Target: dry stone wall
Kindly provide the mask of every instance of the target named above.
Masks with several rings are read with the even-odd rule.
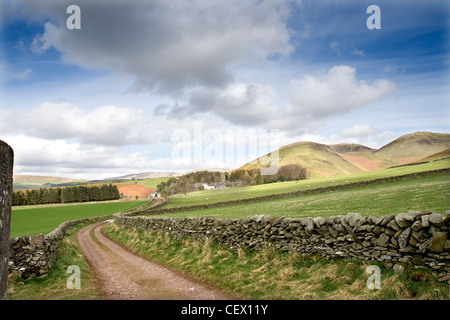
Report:
[[[410,211],[406,213],[392,214],[380,217],[368,216],[363,217],[356,213],[350,213],[344,216],[295,218],[272,218],[266,215],[260,215],[245,219],[219,219],[211,217],[187,218],[116,216],[116,223],[122,226],[167,233],[176,238],[188,237],[201,240],[208,239],[231,249],[236,249],[243,246],[256,250],[268,248],[297,253],[306,257],[320,256],[326,259],[342,258],[379,261],[386,267],[401,270],[419,267],[429,267],[440,281],[447,281],[450,285],[450,240],[449,235],[450,209],[443,214],[426,211]]]
[[[53,231],[45,235],[24,236],[10,239],[9,273],[18,272],[22,278],[27,278],[31,276],[40,276],[47,275],[52,269],[61,245],[63,239],[68,228],[72,226],[90,221],[95,221],[95,218],[87,218],[85,219],[73,220],[62,223]],[[101,217],[103,220],[105,217]]]

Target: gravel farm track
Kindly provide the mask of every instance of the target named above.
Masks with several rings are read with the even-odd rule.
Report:
[[[80,230],[77,235],[79,245],[84,254],[87,261],[100,283],[102,298],[116,300],[227,300],[231,298],[208,285],[186,277],[173,270],[139,256],[133,253],[109,239],[100,231],[107,222],[103,221],[88,226]]]

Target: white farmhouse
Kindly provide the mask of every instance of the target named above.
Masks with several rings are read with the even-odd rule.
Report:
[[[161,196],[159,192],[156,191],[152,193],[149,195],[149,199],[151,196],[152,198],[159,197]]]
[[[203,186],[204,190],[210,190],[215,189],[215,186],[213,185],[209,185],[205,183],[203,183]]]

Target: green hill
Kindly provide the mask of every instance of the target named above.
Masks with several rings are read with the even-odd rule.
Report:
[[[445,154],[450,145],[450,134],[423,132],[418,132],[405,135],[377,150],[362,145],[345,143],[333,145],[328,145],[311,142],[298,142],[284,146],[279,149],[279,167],[289,164],[298,164],[307,169],[311,178],[332,176],[378,170],[400,165],[417,162],[425,158],[433,156],[437,157],[440,153]],[[258,157],[256,164],[248,163],[235,170],[243,170],[258,169],[262,166]]]
[[[308,169],[311,178],[326,176],[332,176],[340,174],[347,174],[360,172],[360,169],[353,164],[343,158],[340,154],[333,150],[330,146],[322,144],[310,142],[298,142],[283,147],[279,149],[279,167],[290,164],[299,164]],[[259,168],[261,165],[258,159],[257,164],[247,164],[240,168],[246,170]]]
[[[399,164],[406,164],[416,162],[433,155],[444,151],[450,147],[450,134],[442,133],[418,132],[410,134],[404,135],[376,151],[373,153],[379,156],[395,161]]]

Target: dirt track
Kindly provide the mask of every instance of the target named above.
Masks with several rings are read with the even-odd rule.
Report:
[[[230,298],[215,289],[197,281],[189,279],[169,269],[134,254],[109,239],[100,231],[105,222],[100,222],[88,226],[80,230],[77,236],[78,243],[85,256],[88,263],[101,284],[101,289],[105,299],[122,300],[140,300],[147,299],[158,300],[162,299],[167,300],[177,299],[182,300],[194,300],[198,299],[205,300],[221,300]]]

